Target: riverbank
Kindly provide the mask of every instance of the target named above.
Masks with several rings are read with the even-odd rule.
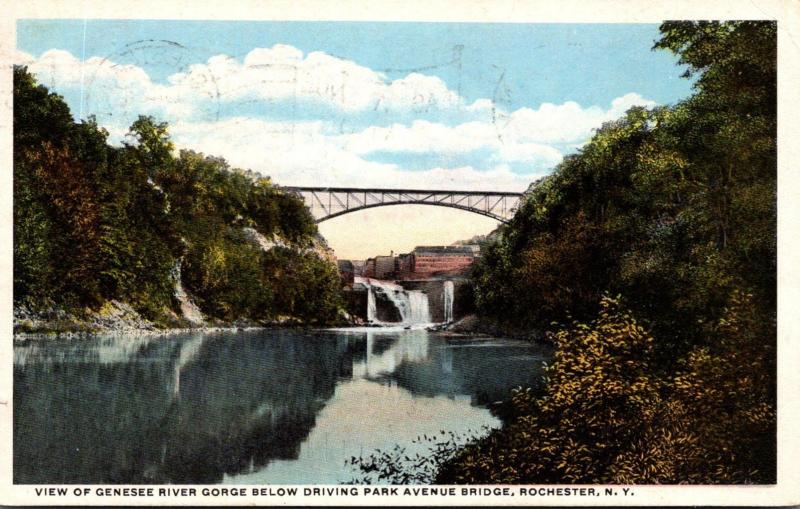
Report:
[[[484,336],[502,337],[541,343],[546,342],[544,334],[540,331],[517,328],[507,324],[501,324],[486,318],[478,316],[474,314],[469,314],[452,323],[432,329],[447,335],[456,337],[461,336],[465,337]]]
[[[231,322],[216,320],[190,321],[173,313],[167,315],[161,324],[143,317],[130,304],[113,300],[107,302],[98,310],[85,309],[68,311],[62,308],[54,307],[42,310],[31,310],[24,306],[15,307],[13,319],[13,336],[15,341],[23,341],[29,339],[68,338],[80,338],[101,335],[170,335],[191,332],[223,332],[227,331],[261,329],[276,327],[297,327],[312,326],[298,318],[289,316],[280,316],[271,321],[239,320]],[[348,316],[343,316],[335,323],[326,325],[342,326],[351,324]]]
[[[87,309],[67,311],[63,308],[53,307],[35,311],[23,306],[14,307],[13,334],[15,340],[58,338],[79,338],[100,335],[168,335],[192,332],[217,332],[285,327],[331,326],[336,327],[369,327],[378,325],[364,323],[356,317],[343,314],[336,323],[310,324],[296,317],[280,316],[270,321],[238,320],[232,322],[204,319],[200,321],[187,319],[174,313],[167,314],[161,323],[145,318],[128,303],[112,300],[96,310]],[[540,343],[544,341],[543,335],[535,331],[519,329],[470,314],[450,324],[437,324],[427,328],[446,337],[470,339],[479,336],[503,337]]]

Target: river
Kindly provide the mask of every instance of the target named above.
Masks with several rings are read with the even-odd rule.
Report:
[[[474,339],[450,338],[435,332],[390,327],[361,329],[273,329],[232,332],[200,332],[166,336],[114,336],[77,340],[29,340],[14,347],[14,483],[163,483],[332,484],[349,481],[356,474],[344,460],[399,444],[413,451],[415,438],[424,434],[479,432],[501,425],[486,405],[505,398],[513,387],[540,383],[542,362],[550,356],[548,348],[517,341],[493,338]]]

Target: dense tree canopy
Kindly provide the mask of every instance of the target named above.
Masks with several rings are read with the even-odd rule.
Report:
[[[184,285],[208,316],[225,320],[246,319],[269,320],[281,315],[322,322],[334,318],[339,308],[336,268],[312,251],[317,233],[315,223],[300,199],[280,191],[265,177],[231,167],[222,159],[184,150],[176,157],[166,124],[144,116],[134,122],[122,147],[112,147],[106,142],[108,134],[93,121],[75,122],[63,100],[37,83],[23,67],[14,69],[14,301],[38,308],[54,305],[69,308],[98,307],[108,299],[126,300],[151,319],[164,321],[177,306],[174,294],[178,266],[182,271]],[[278,237],[296,248],[277,253],[265,252],[240,233],[248,226],[268,238]]]
[[[479,307],[487,316],[543,330],[569,316],[590,318],[603,292],[621,293],[658,336],[672,344],[691,343],[699,332],[697,323],[710,323],[721,311],[735,287],[752,292],[765,313],[774,310],[776,262],[775,29],[774,23],[695,23],[673,22],[662,25],[663,37],[655,46],[676,51],[689,66],[688,74],[698,73],[695,95],[676,106],[648,110],[633,108],[621,119],[604,125],[578,154],[567,158],[551,175],[534,188],[498,244],[491,246],[476,274]]]
[[[489,319],[539,331],[539,337],[550,337],[558,348],[545,396],[517,397],[518,418],[506,429],[466,449],[442,471],[440,480],[460,482],[699,482],[770,482],[775,480],[776,160],[776,25],[772,22],[667,22],[661,26],[662,37],[654,46],[678,54],[688,76],[696,76],[694,95],[677,105],[652,109],[632,108],[622,119],[604,125],[579,153],[566,159],[551,175],[535,186],[499,240],[489,248],[475,274],[478,310]],[[613,301],[604,296],[610,292],[621,297]]]

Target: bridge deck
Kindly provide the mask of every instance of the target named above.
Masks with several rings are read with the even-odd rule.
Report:
[[[337,192],[342,193],[346,192],[359,193],[367,192],[370,193],[392,193],[415,194],[423,193],[465,195],[476,196],[516,196],[520,197],[525,193],[519,192],[489,191],[448,190],[414,189],[378,188],[361,188],[339,187],[288,186],[280,186],[281,189],[289,191],[296,191]]]

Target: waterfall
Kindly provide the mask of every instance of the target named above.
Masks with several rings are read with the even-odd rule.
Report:
[[[449,323],[453,321],[453,313],[454,291],[454,283],[449,280],[444,282],[444,322]]]
[[[424,292],[416,290],[405,290],[399,285],[386,281],[360,277],[356,277],[355,282],[363,284],[367,289],[367,319],[374,323],[381,323],[377,315],[377,307],[376,294],[380,294],[386,297],[397,309],[401,318],[400,324],[406,325],[431,323],[428,298]]]
[[[368,290],[367,295],[367,318],[369,322],[377,322],[377,307],[374,294],[372,290],[372,286],[368,283],[366,285]]]
[[[420,291],[407,291],[409,306],[409,315],[403,320],[412,323],[430,323],[431,321],[429,309],[428,295]]]

